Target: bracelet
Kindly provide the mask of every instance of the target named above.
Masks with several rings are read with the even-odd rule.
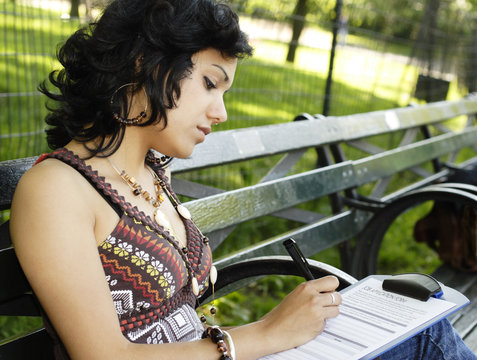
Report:
[[[235,347],[231,336],[227,331],[223,330],[222,330],[225,336],[225,339],[228,345],[229,352],[232,359],[233,360],[236,358]]]
[[[225,334],[226,332],[222,330],[217,326],[213,326],[207,328],[202,335],[202,339],[210,338],[212,342],[216,344],[218,351],[222,354],[218,360],[233,360],[233,355],[228,353],[229,351],[225,339],[231,344],[232,344],[231,348],[233,348],[233,353],[235,353],[235,349],[233,347],[233,343],[229,334]]]

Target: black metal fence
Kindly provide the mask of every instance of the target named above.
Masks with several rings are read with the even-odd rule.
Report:
[[[410,9],[409,16],[399,16],[393,13],[388,2],[372,2],[373,7],[361,0],[337,0],[335,8],[329,8],[330,1],[316,0],[323,3],[320,16],[312,12],[305,18],[274,12],[246,13],[241,16],[242,27],[248,33],[255,48],[255,56],[239,64],[234,87],[226,98],[230,120],[221,129],[290,121],[301,112],[340,115],[403,106],[415,101],[432,101],[461,96],[475,89],[475,55],[477,49],[473,35],[476,22],[470,14],[453,8],[451,0],[429,0],[423,7]],[[54,59],[57,45],[79,26],[98,13],[89,1],[79,6],[79,17],[70,17],[71,0],[0,0],[0,32],[2,37],[0,48],[0,160],[33,155],[46,150],[43,119],[46,113],[44,99],[37,91],[37,86],[57,64]],[[293,22],[303,20],[305,25],[298,42],[294,63],[285,62],[292,34]],[[401,30],[389,31],[396,28],[395,24],[402,24]]]
[[[58,66],[54,61],[57,44],[78,27],[80,19],[71,19],[67,18],[69,2],[63,1],[47,1],[8,0],[0,2],[0,32],[2,37],[0,49],[0,159],[3,160],[37,154],[45,149],[44,130],[45,100],[37,90],[39,83],[45,79],[49,72]]]

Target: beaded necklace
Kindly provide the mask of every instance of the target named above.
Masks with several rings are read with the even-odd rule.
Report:
[[[130,188],[135,196],[139,196],[149,203],[155,208],[154,215],[154,219],[157,224],[165,228],[171,233],[173,233],[172,228],[169,221],[162,211],[159,209],[164,200],[163,194],[166,194],[178,214],[184,219],[192,221],[190,212],[186,207],[181,204],[172,196],[165,183],[157,174],[148,167],[154,181],[155,197],[151,196],[136,180],[133,176],[128,175],[124,170],[120,170],[110,157],[107,158],[112,167]],[[188,251],[186,246],[181,249],[177,240],[176,241],[169,241],[181,255],[190,275],[190,279],[193,293],[197,297],[200,291],[197,279],[191,266],[189,261],[185,255]],[[215,266],[212,265],[210,270],[209,277],[210,282],[213,288],[217,278],[217,272]],[[204,236],[196,226],[205,244],[208,244],[208,238]]]

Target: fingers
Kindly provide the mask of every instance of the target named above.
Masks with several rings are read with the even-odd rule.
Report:
[[[330,307],[334,307],[336,311],[338,307],[342,301],[341,295],[335,291],[339,284],[339,282],[337,278],[333,276],[327,276],[322,278],[305,282],[301,284],[302,288],[303,295],[298,296],[305,296],[301,299],[309,298],[317,306],[325,308]],[[332,313],[336,313],[333,310]]]
[[[341,295],[335,291],[339,284],[338,278],[331,276],[327,276],[322,278],[301,283],[297,288],[285,297],[279,306],[278,306],[261,319],[265,322],[266,332],[273,334],[273,338],[280,337],[284,347],[288,348],[297,346],[315,337],[322,332],[328,319],[336,317],[339,313],[339,306],[342,300]]]
[[[333,318],[339,315],[339,305],[341,302],[341,298],[340,296],[338,301],[338,299],[336,299],[334,304],[332,304],[329,300],[329,305],[325,305],[322,309],[324,313],[323,316],[326,320],[327,319]],[[327,293],[325,294],[329,298],[332,293]],[[334,293],[334,296],[337,297],[338,293]]]
[[[332,318],[338,316],[339,312],[339,306],[342,301],[341,295],[337,292],[327,292],[316,295],[320,297],[320,301],[322,305],[322,310],[324,313],[323,315],[325,319]]]
[[[341,295],[337,292],[321,292],[315,295],[318,299],[319,304],[324,307],[337,307],[341,304],[342,300]]]
[[[316,287],[319,292],[328,292],[335,291],[336,289],[339,285],[339,280],[334,276],[326,276],[315,280],[307,281],[311,285]]]
[[[341,304],[342,300],[341,295],[334,290],[339,286],[339,282],[337,278],[333,276],[327,276],[316,280],[308,281],[308,286],[313,288],[314,296],[319,304],[319,305],[323,307],[323,311],[325,312],[324,317],[328,318],[337,316],[339,312],[338,306]]]

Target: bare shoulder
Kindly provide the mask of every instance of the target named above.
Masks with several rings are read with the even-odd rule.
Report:
[[[91,223],[92,213],[88,208],[85,192],[84,180],[74,169],[58,160],[52,159],[48,159],[34,166],[23,175],[19,182],[14,195],[11,210],[11,227],[15,238],[17,225],[21,224],[22,228],[36,225],[38,232],[40,225],[46,228],[53,218],[63,220],[66,224],[74,218],[76,222]]]
[[[51,158],[52,159],[46,159],[30,168],[22,177],[20,181],[24,182],[28,181],[41,182],[43,178],[47,179],[51,181],[56,179],[62,181],[70,177],[71,177],[73,169],[68,165],[59,160]]]
[[[78,194],[78,175],[76,170],[56,159],[47,159],[34,166],[23,175],[18,184],[14,197],[14,205],[25,196],[29,197],[33,201],[28,201],[32,206],[34,200],[48,200],[49,203],[57,198],[72,198],[76,197],[81,198]]]

